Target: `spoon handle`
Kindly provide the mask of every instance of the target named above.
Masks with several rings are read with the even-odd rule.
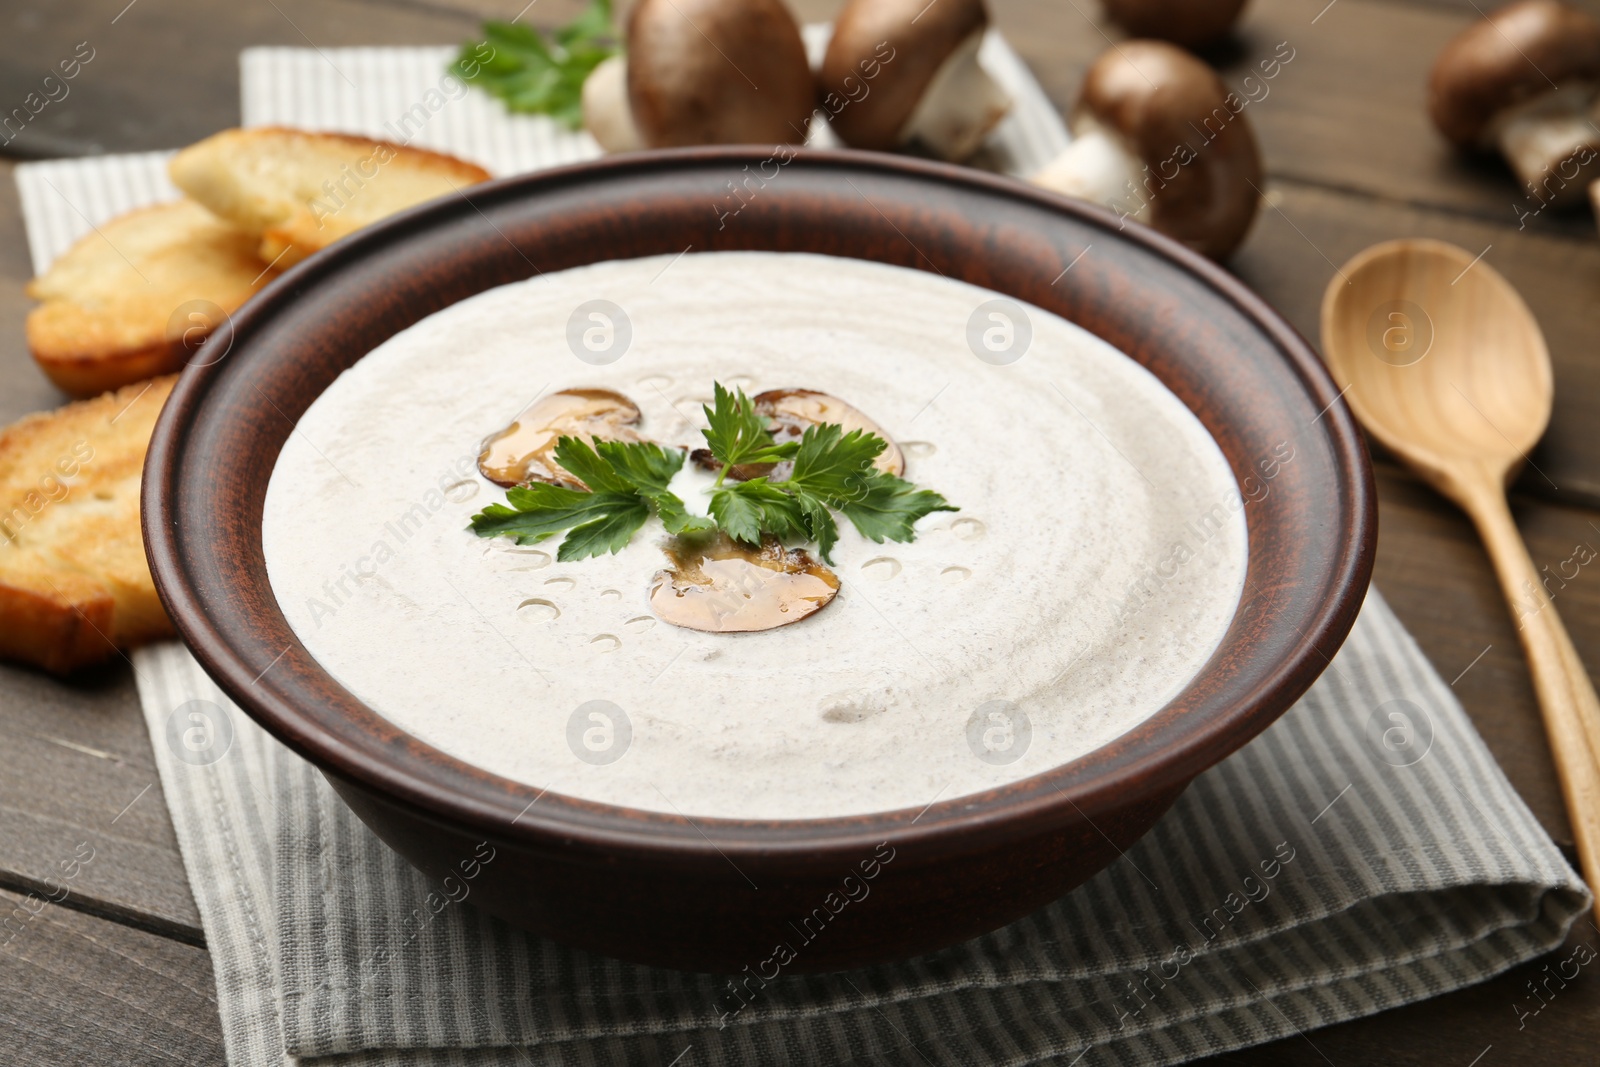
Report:
[[[1600,700],[1529,554],[1508,507],[1503,488],[1497,480],[1474,478],[1462,501],[1478,529],[1497,572],[1502,589],[1517,624],[1544,721],[1585,880],[1591,888],[1600,889]]]

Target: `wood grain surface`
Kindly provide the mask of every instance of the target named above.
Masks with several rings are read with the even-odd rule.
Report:
[[[1432,134],[1419,107],[1436,46],[1492,6],[1475,0],[1250,0],[1239,36],[1209,56],[1234,86],[1285,40],[1296,56],[1245,113],[1261,138],[1269,201],[1232,269],[1314,341],[1321,293],[1336,264],[1370,243],[1398,236],[1431,235],[1484,253],[1527,299],[1550,342],[1557,385],[1555,417],[1535,460],[1555,483],[1522,479],[1513,509],[1536,563],[1558,563],[1579,544],[1600,546],[1600,358],[1593,340],[1600,307],[1600,242],[1585,212],[1518,219],[1521,196],[1498,160],[1462,160]],[[29,930],[26,948],[0,947],[0,1060],[21,1065],[221,1063],[220,1037],[204,951],[149,931],[174,923],[191,944],[201,938],[158,784],[108,830],[105,823],[143,784],[137,772],[152,761],[126,667],[84,686],[65,687],[27,672],[0,667],[0,886],[25,892],[90,833],[125,835],[140,863],[106,864]],[[60,139],[28,149],[34,155],[175,147],[237,121],[237,50],[255,42],[320,46],[452,42],[470,33],[480,14],[515,16],[526,0],[136,0],[12,0],[0,13],[0,101],[13,105],[56,60],[53,49],[91,38],[99,51],[74,93],[39,131]],[[1485,556],[1466,520],[1427,488],[1379,456],[1381,515],[1376,582],[1463,704],[1516,788],[1558,842],[1571,844],[1528,677]],[[1533,1018],[1526,982],[1543,977],[1539,960],[1490,982],[1402,1009],[1213,1059],[1214,1064],[1492,1067],[1590,1063],[1600,1020],[1600,980],[1587,969]],[[1097,25],[1097,0],[990,0],[996,19],[1062,109],[1069,108],[1083,69],[1117,32]],[[60,398],[34,369],[22,344],[23,284],[30,272],[8,164],[0,164],[0,419],[57,403]],[[1592,667],[1600,663],[1600,578],[1586,569],[1557,599],[1578,649]],[[522,18],[548,26],[571,15],[574,0],[539,0]],[[187,962],[161,973],[186,975],[194,996],[144,971],[154,960]],[[35,733],[117,755],[122,765],[36,738]],[[805,0],[795,5],[810,19],[830,16],[834,0]],[[1600,930],[1580,924],[1573,939],[1600,948]]]
[[[204,949],[25,896],[0,890],[0,908],[13,917],[0,956],[0,1015],[5,1062],[9,1064],[92,1064],[98,1066],[155,1064],[211,1065],[225,1062],[211,964]],[[86,870],[102,860],[97,854]]]

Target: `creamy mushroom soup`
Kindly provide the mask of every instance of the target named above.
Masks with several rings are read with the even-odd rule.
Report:
[[[711,817],[795,819],[921,807],[1036,774],[1103,746],[1154,714],[1200,670],[1232,621],[1247,564],[1244,502],[1221,452],[1194,416],[1149,373],[1114,348],[1051,313],[930,273],[835,257],[766,253],[695,253],[574,268],[491,290],[443,310],[388,340],[343,374],[308,410],[278,457],[264,507],[263,548],[276,597],[307,651],[345,687],[403,730],[473,765],[544,789],[617,805]],[[713,381],[747,390],[815,389],[853,405],[895,441],[908,480],[935,489],[959,509],[918,519],[915,541],[873,543],[844,521],[831,563],[839,585],[831,603],[798,623],[756,633],[709,633],[665,622],[651,609],[652,580],[670,562],[654,517],[619,552],[567,563],[554,558],[560,537],[532,546],[473,534],[468,519],[508,493],[478,472],[479,447],[541,396],[563,390],[611,390],[638,406],[637,433],[662,444],[698,448]],[[688,462],[672,483],[691,511],[704,512],[713,475]]]

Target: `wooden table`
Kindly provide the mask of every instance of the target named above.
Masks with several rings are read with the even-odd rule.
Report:
[[[1600,241],[1586,212],[1519,219],[1530,206],[1498,163],[1458,159],[1429,128],[1423,110],[1425,73],[1440,44],[1481,15],[1470,0],[1252,0],[1237,40],[1210,57],[1234,87],[1284,41],[1294,56],[1246,109],[1268,163],[1267,204],[1232,268],[1313,340],[1321,292],[1336,265],[1371,242],[1412,234],[1439,237],[1478,252],[1523,292],[1547,334],[1558,383],[1554,423],[1515,492],[1515,510],[1536,562],[1557,565],[1581,545],[1600,546],[1600,358],[1594,343],[1600,316]],[[18,903],[84,841],[96,851],[62,904],[46,906],[0,954],[0,1060],[13,1065],[222,1063],[212,971],[127,668],[64,684],[29,671],[0,666],[0,907]],[[237,52],[246,45],[422,44],[460,41],[483,15],[514,16],[527,0],[9,0],[0,16],[0,107],[14,107],[82,40],[96,51],[66,99],[50,104],[0,154],[0,177],[8,178],[17,158],[178,147],[238,121]],[[1377,456],[1382,513],[1377,583],[1459,697],[1516,788],[1570,858],[1570,838],[1516,635],[1467,521],[1409,474]],[[1586,969],[1533,1017],[1527,982],[1542,975],[1537,960],[1495,980],[1399,1010],[1214,1059],[1218,1065],[1414,1064],[1493,1067],[1594,1062],[1600,979]],[[1098,22],[1097,0],[990,0],[999,23],[1064,111],[1087,63],[1118,34]],[[61,402],[27,356],[22,331],[29,266],[14,185],[0,181],[0,421]],[[1558,604],[1586,661],[1600,666],[1600,571],[1585,570],[1558,591]],[[542,25],[566,20],[576,0],[537,0],[524,17]],[[805,18],[828,18],[836,0],[801,0]],[[1573,939],[1600,946],[1600,930],[1581,922]]]

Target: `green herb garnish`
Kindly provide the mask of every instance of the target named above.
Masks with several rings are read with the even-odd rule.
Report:
[[[767,420],[756,411],[753,401],[740,390],[731,395],[719,382],[714,384],[714,408],[701,405],[710,425],[703,434],[714,457],[723,464],[716,483],[721,485],[731,466],[742,464],[777,462],[794,456],[800,445],[796,441],[777,446],[767,424]]]
[[[666,488],[683,463],[684,453],[648,443],[598,441],[592,446],[582,438],[566,436],[559,440],[554,454],[558,464],[589,487],[586,491],[536,481],[507,491],[508,505],[491,504],[471,519],[471,528],[481,537],[508,535],[523,545],[537,543],[567,529],[556,558],[566,561],[620,551],[655,512],[671,533],[706,532],[716,527],[709,518],[688,514],[681,499]]]
[[[621,550],[654,512],[672,534],[707,532],[717,528],[742,543],[759,544],[764,536],[815,541],[824,560],[829,563],[840,533],[833,512],[843,515],[865,537],[875,542],[915,540],[914,522],[935,511],[957,511],[940,495],[876,468],[873,462],[888,446],[880,436],[858,429],[845,432],[838,423],[809,426],[798,442],[776,443],[766,423],[742,389],[731,393],[716,382],[714,407],[704,407],[709,425],[703,433],[712,456],[723,465],[709,503],[711,518],[693,515],[667,486],[684,463],[684,452],[648,444],[561,438],[554,453],[558,464],[589,487],[587,491],[535,482],[508,491],[507,505],[492,504],[473,517],[470,527],[481,536],[513,535],[519,544],[537,543],[567,529],[556,558],[565,561]],[[728,469],[736,464],[793,462],[788,477],[777,481],[764,477],[724,484]]]
[[[593,0],[577,18],[546,36],[536,29],[514,22],[490,21],[483,22],[484,41],[465,43],[456,61],[449,68],[452,73],[504,101],[509,111],[549,115],[573,130],[582,126],[582,88],[585,80],[600,63],[620,51],[612,21],[611,0]]]
[[[720,483],[711,495],[710,510],[721,528],[736,540],[757,544],[764,532],[782,538],[800,536],[816,541],[823,558],[828,563],[839,533],[832,511],[842,513],[862,535],[880,544],[886,539],[904,542],[914,540],[914,522],[934,511],[956,511],[941,495],[876,468],[873,461],[888,447],[883,438],[859,429],[846,432],[837,423],[808,426],[798,443],[775,444],[764,422],[741,390],[733,395],[716,385],[716,407],[704,409],[711,427],[703,433],[714,456],[724,464],[722,475],[733,464],[793,459],[792,472],[779,482],[763,476],[725,486]]]

